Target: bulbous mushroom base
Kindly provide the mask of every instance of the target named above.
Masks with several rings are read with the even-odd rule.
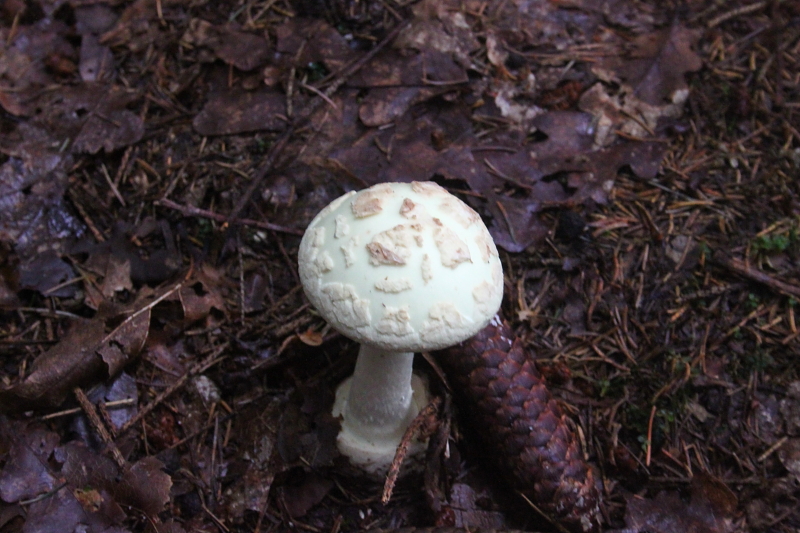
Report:
[[[379,434],[365,436],[363,430],[348,422],[347,407],[353,377],[345,379],[337,388],[332,413],[334,417],[342,417],[342,427],[337,439],[337,446],[340,452],[349,459],[350,463],[371,475],[384,476],[388,471],[405,431],[417,415],[430,401],[426,380],[414,374],[411,378],[412,397],[405,417],[392,428],[387,428]],[[426,449],[427,442],[415,439],[411,442],[404,464],[413,465]]]

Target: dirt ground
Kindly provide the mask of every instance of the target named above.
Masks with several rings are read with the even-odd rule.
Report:
[[[329,413],[335,386],[352,371],[357,346],[325,324],[304,297],[297,271],[298,242],[312,217],[340,194],[382,182],[435,180],[477,211],[492,232],[505,269],[503,315],[556,401],[581,457],[601,479],[601,532],[797,532],[800,528],[800,346],[797,313],[800,282],[800,6],[791,0],[646,2],[631,0],[4,0],[0,10],[0,532],[341,532],[400,527],[559,531],[543,504],[520,497],[528,489],[503,468],[461,399],[472,392],[450,394],[433,354],[417,355],[417,371],[428,376],[440,402],[425,422],[434,436],[423,470],[399,479],[388,504],[381,503],[383,483],[365,479],[347,465],[334,445],[340,422]]]

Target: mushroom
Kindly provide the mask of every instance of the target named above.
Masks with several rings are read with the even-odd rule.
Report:
[[[433,182],[381,183],[359,192],[350,192],[333,201],[314,218],[303,236],[299,250],[299,273],[308,299],[333,328],[361,344],[354,373],[338,387],[332,414],[342,417],[342,427],[337,439],[338,448],[353,464],[372,474],[385,474],[407,427],[428,400],[425,383],[411,372],[414,352],[444,349],[467,339],[483,328],[499,309],[503,293],[502,267],[495,244],[477,212]],[[420,451],[424,443],[415,443]]]

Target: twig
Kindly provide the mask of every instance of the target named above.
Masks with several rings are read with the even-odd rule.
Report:
[[[509,182],[518,187],[525,189],[529,191],[533,191],[534,187],[528,184],[522,182],[505,174],[501,171],[494,165],[488,159],[484,158],[484,163],[489,169],[489,173],[494,175],[504,180]]]
[[[652,434],[654,418],[656,413],[656,405],[653,405],[651,409],[648,425],[647,437],[646,446],[647,446],[646,455],[645,466],[649,467],[651,462],[652,442]]]
[[[80,407],[60,411],[39,417],[39,420],[43,421],[70,415],[76,414],[82,411]],[[120,407],[134,405],[135,401],[132,397],[127,399],[119,400],[108,402],[104,404],[106,408]]]
[[[198,363],[186,372],[173,384],[159,394],[151,402],[141,409],[134,417],[129,420],[118,430],[117,434],[122,435],[146,416],[157,406],[161,404],[164,400],[183,386],[189,378],[199,374],[219,362],[218,356],[229,347],[227,343],[218,348],[202,361]]]
[[[788,436],[784,436],[776,442],[771,446],[756,459],[759,463],[763,462],[771,455],[781,447],[788,441]]]
[[[331,98],[317,88],[308,84],[304,82],[300,83],[301,88],[305,89],[315,94],[321,98],[331,107],[336,111],[339,111],[339,108]]]
[[[800,287],[777,279],[763,272],[748,265],[744,260],[737,258],[729,258],[725,259],[719,259],[717,262],[735,273],[763,284],[782,294],[796,299],[800,299]]]
[[[165,450],[171,450],[183,445],[214,427],[217,422],[216,418],[214,421],[210,422],[181,439],[165,448]],[[226,422],[234,418],[238,414],[235,412],[230,414],[229,414],[222,418],[220,422]]]
[[[525,494],[517,490],[517,494],[523,498],[529,506],[533,508],[536,512],[547,520],[550,524],[558,529],[562,533],[570,533],[567,529],[538,506]]]
[[[124,208],[127,205],[124,199],[120,193],[117,187],[111,178],[105,164],[101,164],[102,173],[104,177],[112,192],[117,199]]]
[[[78,401],[93,427],[110,452],[114,460],[122,471],[128,468],[128,463],[115,444],[111,435],[100,418],[94,406],[80,387],[76,387],[73,391]]]
[[[163,199],[155,202],[158,205],[181,212],[185,216],[193,216],[210,219],[235,225],[253,226],[268,230],[295,235],[302,235],[304,231],[275,224],[249,219],[232,219],[223,215],[210,211],[192,206],[187,206],[179,204],[168,199]]]
[[[722,23],[728,20],[739,16],[749,14],[761,10],[768,4],[765,0],[748,5],[739,7],[722,14],[709,21],[708,26],[709,28],[713,28]]]
[[[23,500],[19,500],[16,504],[20,506],[24,506],[32,504],[54,496],[54,495],[69,484],[66,481],[49,491],[45,493],[39,495],[31,499]]]
[[[435,397],[427,406],[420,411],[406,430],[397,449],[386,478],[381,501],[384,504],[388,503],[391,498],[401,466],[408,452],[409,447],[418,431],[421,434],[430,433],[428,426],[430,423],[431,418],[435,417],[438,412],[441,405],[441,398]]]

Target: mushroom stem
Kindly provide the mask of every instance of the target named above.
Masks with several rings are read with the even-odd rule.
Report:
[[[413,356],[413,352],[389,352],[362,343],[350,385],[349,392],[343,414],[343,428],[364,439],[376,443],[394,441],[396,436],[402,436],[405,429],[412,397],[411,383]]]
[[[377,472],[385,471],[392,459],[405,431],[428,398],[423,381],[412,374],[413,352],[392,352],[362,343],[353,376],[344,381],[337,389],[332,415],[342,417],[342,428],[338,438],[338,446],[341,452],[367,470]]]

